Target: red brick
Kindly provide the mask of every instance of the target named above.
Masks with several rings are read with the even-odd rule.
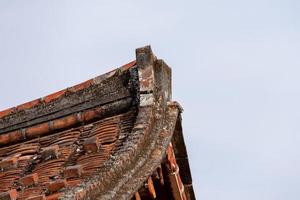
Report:
[[[27,187],[35,185],[39,184],[38,183],[38,174],[36,173],[32,174],[31,174],[24,177],[20,179],[20,183],[24,186]]]
[[[56,192],[65,187],[66,187],[67,183],[66,180],[59,180],[49,183],[47,187],[48,189],[51,193]]]
[[[10,191],[0,193],[0,200],[16,200],[17,198],[17,192],[14,188],[13,190],[8,190]]]
[[[82,166],[80,165],[73,165],[75,166],[70,166],[65,169],[64,172],[64,177],[67,178],[76,178],[81,176],[82,170]]]

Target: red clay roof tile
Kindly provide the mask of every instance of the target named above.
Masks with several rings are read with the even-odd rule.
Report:
[[[40,102],[41,104],[41,100],[40,99],[36,99],[36,100],[31,101],[20,105],[16,107],[16,110],[19,111],[32,108],[33,107],[39,104]]]
[[[66,168],[63,172],[65,178],[77,178],[81,176],[82,172],[82,166],[80,165],[73,165],[75,166],[70,166]]]
[[[0,193],[0,200],[16,200],[17,198],[17,192],[14,188],[13,190],[8,190],[10,191]]]
[[[65,179],[61,180],[57,180],[50,183],[49,183],[47,187],[50,192],[53,193],[58,191],[63,188],[67,186],[67,183]]]
[[[20,181],[21,184],[26,187],[32,186],[37,184],[38,182],[38,174],[36,173],[32,173],[34,174],[31,174],[21,178]]]
[[[67,91],[67,89],[66,89],[59,91],[44,97],[43,98],[43,102],[47,103],[46,104],[63,96]]]

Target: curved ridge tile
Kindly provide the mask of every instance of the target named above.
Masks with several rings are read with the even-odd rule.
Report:
[[[164,61],[156,58],[149,45],[136,50],[136,61],[133,61],[105,74],[39,99],[0,112],[0,180],[0,196],[10,199],[15,197],[19,200],[38,199],[99,199],[103,200],[114,199],[162,199],[191,200],[195,199],[182,133],[180,113],[182,109],[178,103],[172,101],[171,86],[171,70]]]

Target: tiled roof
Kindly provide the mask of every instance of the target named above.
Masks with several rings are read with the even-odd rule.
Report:
[[[192,186],[192,182],[182,134],[180,113],[183,109],[176,103],[171,101],[171,70],[162,60],[158,60],[153,54],[150,47],[148,46],[136,50],[136,60],[105,74],[77,85],[44,97],[0,112],[0,200],[67,199],[146,199],[150,198],[163,199],[195,199]]]

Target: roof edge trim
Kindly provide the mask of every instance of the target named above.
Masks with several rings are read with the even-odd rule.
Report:
[[[8,108],[3,110],[0,110],[0,119],[15,113],[29,109],[34,107],[40,104],[44,104],[58,99],[59,98],[63,97],[64,94],[72,92],[76,92],[84,89],[94,84],[98,84],[104,80],[114,75],[116,72],[121,71],[125,71],[131,68],[136,65],[136,61],[134,60],[122,66],[111,71],[91,79],[85,81],[67,88],[50,94],[46,96],[27,102],[24,103],[17,106]]]

